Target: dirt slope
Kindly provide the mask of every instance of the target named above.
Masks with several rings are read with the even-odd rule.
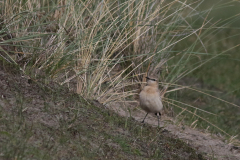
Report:
[[[107,109],[97,102],[91,101],[87,101],[75,94],[70,92],[65,88],[51,82],[47,86],[35,80],[31,80],[20,72],[10,67],[6,68],[5,65],[0,64],[0,159],[94,159],[166,159],[182,159],[201,160],[205,158],[188,144],[176,138],[166,130],[159,130],[149,125],[143,125],[132,118],[125,118]]]
[[[216,158],[220,160],[240,160],[240,148],[229,144],[224,143],[222,138],[218,137],[215,135],[211,135],[210,133],[206,133],[190,128],[186,126],[182,127],[181,125],[180,127],[172,124],[173,123],[168,123],[170,118],[163,115],[161,121],[160,126],[162,127],[171,133],[178,138],[182,139],[183,140],[191,146],[205,155],[205,157],[208,157],[209,159]],[[138,102],[135,103],[127,104],[126,103],[123,105],[119,103],[110,104],[109,109],[112,109],[116,112],[122,116],[129,116],[129,112],[128,110],[129,108],[131,111],[131,116],[137,121],[141,122],[146,113],[138,109]],[[145,122],[153,126],[157,126],[158,123],[155,115],[149,115]],[[125,106],[125,109],[124,107],[121,106]],[[126,107],[128,108],[127,110]]]
[[[240,159],[240,153],[238,149],[208,134],[186,127],[184,129],[167,122],[168,117],[162,117],[161,127],[164,127],[159,130],[153,126],[157,126],[157,119],[153,116],[149,116],[146,120],[147,125],[139,123],[146,114],[140,110],[136,109],[137,103],[127,105],[131,110],[131,118],[125,118],[129,116],[122,104],[113,104],[107,107],[114,110],[117,114],[108,109],[95,101],[86,101],[80,97],[55,83],[50,83],[46,85],[30,79],[15,69],[10,68],[6,68],[1,65],[0,68],[0,153],[0,159],[72,159],[81,157],[87,159],[186,159],[210,159],[214,158],[235,160]]]

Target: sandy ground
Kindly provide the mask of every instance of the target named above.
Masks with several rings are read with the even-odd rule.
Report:
[[[240,147],[225,143],[223,137],[220,137],[216,135],[212,135],[212,134],[199,131],[195,129],[193,129],[187,126],[178,126],[174,125],[173,119],[169,117],[163,115],[161,118],[160,127],[162,127],[163,131],[167,131],[171,133],[177,137],[175,138],[179,138],[181,139],[192,146],[192,147],[201,152],[209,159],[213,159],[215,158],[219,160],[240,160]],[[118,113],[119,115],[124,116],[130,116],[129,111],[130,108],[131,112],[131,117],[140,122],[141,122],[146,113],[140,109],[138,102],[135,103],[114,103],[107,105],[107,108],[111,109]],[[150,113],[144,122],[154,126],[157,126],[158,122],[156,116],[154,115],[150,115]]]

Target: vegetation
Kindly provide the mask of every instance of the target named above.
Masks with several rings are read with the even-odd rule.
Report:
[[[69,1],[63,0],[57,1],[51,0],[14,0],[10,1],[4,0],[0,2],[0,60],[4,66],[10,64],[14,67],[19,68],[29,81],[46,85],[55,82],[71,91],[75,92],[84,99],[97,100],[102,104],[107,104],[119,102],[135,101],[135,97],[144,83],[144,77],[147,73],[160,75],[160,87],[162,91],[163,100],[166,110],[173,108],[176,118],[183,119],[193,127],[197,127],[223,133],[231,140],[240,131],[238,118],[239,110],[239,74],[231,74],[230,70],[239,71],[239,55],[228,54],[232,51],[237,53],[239,48],[237,42],[233,42],[235,38],[239,36],[236,30],[230,30],[229,26],[238,19],[239,15],[237,14],[225,20],[211,20],[210,13],[216,8],[223,8],[239,2],[231,1],[217,4],[212,8],[201,9],[203,1],[159,0],[106,0],[102,1],[92,0],[88,1],[80,0]],[[10,121],[21,127],[12,128],[13,132],[8,133],[5,129],[2,133],[9,137],[23,127],[24,121],[15,120],[14,115],[12,120],[4,122],[8,125]],[[134,149],[120,137],[115,137],[108,135],[126,151]],[[85,112],[89,105],[81,105],[74,104],[80,108],[70,112],[74,121],[78,112]],[[96,115],[100,116],[104,122],[108,117],[97,115],[97,110],[92,112],[92,121],[87,123],[95,123]],[[56,108],[46,103],[43,107],[49,115]],[[22,105],[24,100],[23,95],[16,95],[20,97],[15,105],[24,110]],[[47,151],[39,151],[39,155],[45,158]],[[12,146],[6,147],[5,153],[12,154],[9,150]],[[51,147],[49,133],[49,141],[42,143]],[[67,143],[66,139],[59,138],[59,142]],[[29,133],[29,137],[25,139],[25,145],[33,133]],[[54,134],[64,134],[65,130],[53,133]],[[27,130],[32,130],[30,124],[26,124]],[[62,93],[60,91],[53,94],[47,94],[54,96]],[[87,148],[79,153],[89,153]],[[14,142],[22,138],[14,136]],[[23,114],[16,112],[20,117],[24,118]],[[223,67],[226,71],[222,76]],[[140,150],[135,153],[142,155]],[[21,151],[16,151],[14,156]],[[219,75],[217,81],[215,75]],[[219,90],[225,94],[220,94]],[[35,123],[33,127],[38,127]],[[63,128],[68,125],[63,124]],[[42,128],[42,132],[46,129]]]

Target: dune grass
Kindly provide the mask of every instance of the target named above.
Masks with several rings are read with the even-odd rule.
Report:
[[[214,21],[207,16],[214,8],[199,10],[199,7],[203,1],[187,1],[131,0],[127,1],[121,0],[111,0],[99,1],[95,0],[85,1],[81,0],[69,1],[64,0],[58,1],[51,1],[47,0],[35,1],[29,0],[11,1],[3,0],[1,4],[0,12],[2,16],[0,20],[0,58],[6,62],[15,64],[33,81],[43,80],[47,83],[55,81],[87,99],[95,99],[104,104],[120,101],[132,100],[138,93],[146,72],[160,75],[162,94],[166,108],[173,107],[177,114],[185,110],[189,111],[188,119],[195,114],[202,117],[203,121],[216,130],[220,131],[230,137],[232,136],[221,128],[223,124],[216,126],[206,119],[213,114],[198,114],[201,107],[194,105],[195,113],[183,99],[181,105],[172,101],[177,100],[182,90],[188,88],[188,84],[179,86],[179,82],[197,70],[201,70],[204,65],[236,48],[237,44],[215,53],[208,49],[216,44],[209,41],[213,37],[217,36],[222,27],[226,27],[236,20],[239,16],[231,17],[230,21]],[[222,104],[232,105],[232,103],[227,103],[218,98]],[[224,37],[223,41],[229,39]]]

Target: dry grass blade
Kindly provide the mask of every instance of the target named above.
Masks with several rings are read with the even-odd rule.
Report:
[[[231,135],[230,135],[220,128],[206,119],[202,117],[198,116],[200,115],[194,114],[194,113],[190,111],[185,108],[179,106],[175,104],[168,101],[163,100],[163,101],[172,105],[176,107],[180,108],[185,111],[189,113],[194,115],[199,118],[210,124],[212,126],[216,128],[223,133],[228,136],[231,137]]]
[[[184,105],[195,109],[209,114],[217,116],[216,114],[206,111],[201,109],[188,104],[178,101],[172,99],[164,98],[164,100],[169,101],[170,101],[182,104]]]

